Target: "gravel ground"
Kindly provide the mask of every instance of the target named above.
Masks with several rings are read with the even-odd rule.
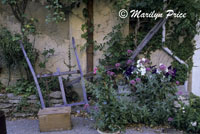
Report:
[[[40,133],[39,128],[39,124],[38,120],[30,119],[25,119],[9,121],[5,122],[7,123],[7,128],[8,134],[98,134],[96,130],[93,128],[93,124],[94,122],[86,118],[78,117],[72,117],[73,130],[64,131],[50,132],[46,132]],[[128,129],[126,130],[126,134],[161,134],[161,129],[159,130],[148,128],[142,128],[142,131],[138,131],[133,129]],[[181,134],[183,133],[173,130],[169,129],[167,134]],[[164,134],[163,132],[162,134]]]

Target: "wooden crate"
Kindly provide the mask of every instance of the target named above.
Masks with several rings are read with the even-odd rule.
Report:
[[[56,107],[52,108],[47,108],[39,110],[38,116],[39,120],[39,124],[40,130],[41,132],[56,131],[68,130],[71,129],[71,107]]]

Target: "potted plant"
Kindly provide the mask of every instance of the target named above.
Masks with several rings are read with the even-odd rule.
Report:
[[[91,113],[95,121],[95,125],[97,129],[97,131],[101,134],[119,134],[122,129],[123,131],[124,126],[127,122],[124,114],[125,107],[119,97],[116,89],[114,80],[115,74],[114,72],[108,71],[106,72],[104,68],[103,67],[99,67],[97,68],[96,68],[94,73],[98,75],[95,76],[97,76],[94,80],[94,85],[93,83],[89,83],[90,87],[89,88],[95,98],[95,104],[94,108]]]
[[[6,127],[5,115],[3,111],[0,111],[0,134],[7,134]]]

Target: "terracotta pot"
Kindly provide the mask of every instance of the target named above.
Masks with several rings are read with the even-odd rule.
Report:
[[[3,111],[0,111],[0,134],[7,134],[6,128],[6,124],[5,115]]]
[[[103,132],[98,129],[97,128],[97,132],[100,134],[120,134],[120,131],[114,132]]]

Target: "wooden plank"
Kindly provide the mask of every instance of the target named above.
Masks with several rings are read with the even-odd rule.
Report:
[[[162,48],[165,52],[171,56],[181,64],[187,65],[186,66],[188,69],[188,65],[182,60],[178,57],[174,55],[172,51],[168,48],[166,47],[162,47]]]
[[[37,77],[37,78],[41,78],[48,77],[56,76],[69,75],[74,74],[78,74],[81,72],[78,70],[74,70],[76,71],[69,71],[61,72],[57,72],[49,74],[40,74],[42,75],[38,74]]]
[[[81,84],[83,91],[84,100],[87,105],[88,103],[87,96],[85,87],[85,83],[83,78],[83,74],[82,70],[78,56],[75,44],[75,41],[73,37],[72,38],[72,43],[76,58],[78,65],[78,67],[80,71],[81,80]]]
[[[67,104],[66,95],[65,94],[64,87],[62,79],[62,76],[59,76],[58,79],[59,79],[59,83],[61,91],[62,97],[64,104],[65,106]],[[57,67],[57,72],[60,73],[60,69],[58,68]]]
[[[39,96],[42,108],[44,109],[45,108],[45,104],[43,98],[39,84],[35,73],[31,63],[27,55],[23,45],[21,40],[20,42],[20,46],[23,52],[25,58],[30,69],[34,79],[34,81],[36,85],[38,94],[39,94]]]
[[[65,105],[66,106],[72,106],[83,105],[87,103],[85,102],[76,102],[78,103],[74,103]]]
[[[149,32],[138,46],[135,51],[134,51],[132,56],[129,58],[132,60],[136,59],[135,58],[142,50],[152,38],[158,31],[163,25],[167,20],[167,18],[164,18],[160,20]]]

